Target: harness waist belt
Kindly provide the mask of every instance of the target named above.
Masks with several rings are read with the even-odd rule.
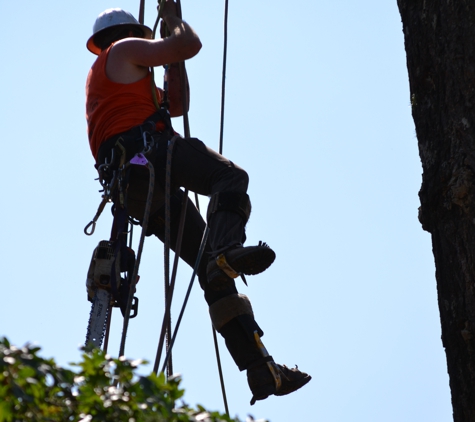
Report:
[[[109,138],[102,143],[99,148],[96,161],[98,163],[104,163],[105,157],[109,156],[110,152],[115,145],[118,139],[122,138],[131,140],[142,139],[144,132],[159,132],[167,130],[167,121],[169,121],[168,113],[161,110],[159,110],[147,118],[141,125],[135,126],[128,130],[120,133]],[[157,125],[163,126],[157,129]]]

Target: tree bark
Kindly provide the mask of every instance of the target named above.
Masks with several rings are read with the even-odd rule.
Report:
[[[446,354],[452,400],[454,422],[475,422],[475,172],[475,0],[397,0],[402,19],[410,87],[412,111],[423,169],[422,185],[419,193],[421,204],[418,215],[423,229],[431,233],[436,272],[438,299],[442,331],[442,340]]]

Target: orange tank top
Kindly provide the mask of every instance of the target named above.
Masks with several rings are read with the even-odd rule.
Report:
[[[92,154],[96,158],[100,146],[104,141],[117,134],[128,130],[135,126],[142,124],[146,118],[153,114],[156,110],[153,100],[151,89],[151,73],[139,81],[129,84],[122,84],[111,81],[106,74],[106,63],[111,46],[100,54],[90,69],[86,84],[86,118],[88,126],[88,132],[89,142]],[[161,101],[161,93],[157,88],[157,99]],[[164,129],[162,125],[159,129]]]

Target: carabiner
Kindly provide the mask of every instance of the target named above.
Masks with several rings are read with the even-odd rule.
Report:
[[[144,148],[142,152],[142,154],[146,155],[151,149],[154,143],[153,137],[151,135],[148,131],[144,131],[142,135],[143,137]],[[147,137],[150,137],[150,141],[148,141]]]

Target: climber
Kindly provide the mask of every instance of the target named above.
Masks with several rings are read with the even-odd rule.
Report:
[[[199,52],[201,45],[199,37],[189,25],[177,16],[175,2],[166,0],[161,11],[162,19],[169,31],[169,37],[153,40],[151,29],[140,23],[129,13],[121,9],[108,9],[99,15],[93,27],[93,34],[87,42],[87,48],[98,56],[89,73],[86,85],[86,115],[90,148],[98,166],[124,153],[127,161],[144,149],[144,136],[153,138],[152,154],[146,156],[154,165],[156,179],[147,235],[154,235],[163,241],[165,236],[164,210],[166,153],[168,141],[174,135],[168,115],[175,117],[184,113],[182,95],[189,90],[187,82],[181,85],[177,63],[191,58]],[[237,292],[234,278],[240,275],[254,275],[266,270],[275,259],[275,253],[264,243],[254,246],[244,247],[245,227],[252,207],[247,194],[248,176],[243,169],[206,146],[199,139],[177,137],[173,150],[171,179],[172,195],[170,200],[171,216],[171,248],[176,248],[178,222],[184,194],[182,188],[210,197],[207,215],[209,234],[203,259],[197,272],[210,312],[213,325],[224,338],[229,351],[240,370],[247,370],[248,382],[253,395],[251,404],[272,394],[281,395],[291,393],[306,384],[311,378],[308,374],[276,364],[264,350],[260,337],[264,334],[254,318],[249,298]],[[188,202],[180,257],[191,266],[194,266],[206,224],[197,209],[189,199],[185,198]],[[131,166],[126,193],[127,213],[140,222],[143,218],[148,188],[148,173],[142,166]],[[163,102],[164,92],[156,88],[152,95],[150,68],[169,64],[168,79],[168,112],[156,108],[153,95]]]

